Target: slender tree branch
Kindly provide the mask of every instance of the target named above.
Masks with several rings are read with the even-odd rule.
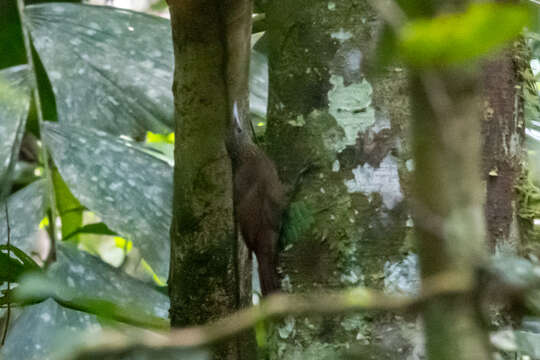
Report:
[[[37,76],[33,59],[29,32],[26,26],[26,22],[24,16],[24,0],[17,0],[17,4],[22,31],[27,60],[33,82],[33,94],[40,131],[42,134],[44,121],[40,96],[38,86]],[[56,256],[56,245],[55,245],[57,237],[56,231],[55,222],[58,217],[55,198],[54,185],[52,178],[51,170],[49,164],[49,158],[46,146],[42,145],[41,152],[44,168],[44,174],[48,184],[48,191],[51,213],[49,220],[49,223],[51,235],[51,249],[45,264],[55,260]]]
[[[242,310],[214,322],[205,325],[174,329],[167,333],[154,332],[145,330],[134,334],[111,330],[103,333],[96,342],[81,349],[78,356],[88,355],[98,351],[101,353],[106,352],[122,351],[136,347],[160,348],[175,347],[198,347],[205,346],[228,339],[240,333],[249,329],[261,321],[280,318],[290,315],[315,314],[333,314],[368,311],[416,312],[428,300],[434,297],[467,293],[474,289],[474,279],[467,278],[460,272],[448,272],[434,276],[426,280],[422,293],[416,297],[389,295],[382,292],[365,288],[356,288],[339,292],[325,292],[316,294],[296,295],[277,294],[270,296],[262,301],[259,305]]]
[[[7,233],[7,251],[8,259],[10,256],[10,244],[11,230],[9,222],[8,202],[7,199],[4,202],[6,219]],[[5,325],[0,345],[4,346],[7,335],[10,321],[11,311],[11,306],[9,301],[8,301],[5,321]],[[9,296],[10,288],[10,283],[8,280],[7,285],[7,293]]]

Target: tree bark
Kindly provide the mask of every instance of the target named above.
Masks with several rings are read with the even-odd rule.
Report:
[[[405,71],[397,65],[383,70],[378,78],[366,78],[365,62],[376,39],[379,22],[375,13],[366,1],[352,0],[333,2],[318,0],[274,0],[265,4],[268,43],[270,89],[268,111],[268,127],[265,139],[268,152],[276,162],[281,178],[289,188],[289,209],[284,224],[283,248],[280,261],[285,291],[297,292],[364,285],[393,291],[401,285],[410,286],[399,274],[411,248],[411,224],[404,201],[408,193],[410,174],[407,165],[411,155],[404,137],[408,128],[409,112]],[[293,359],[302,354],[306,358],[334,358],[337,351],[344,350],[352,344],[384,347],[395,358],[408,356],[415,350],[403,332],[403,319],[391,314],[290,318],[277,325],[277,331],[270,341],[270,352],[274,358]]]
[[[251,299],[250,269],[246,249],[238,241],[233,213],[231,164],[225,146],[225,142],[232,98],[247,106],[247,75],[249,60],[249,38],[251,26],[251,4],[249,0],[169,0],[175,59],[174,90],[176,116],[173,221],[171,227],[171,265],[168,284],[171,301],[170,317],[172,326],[176,327],[204,323],[218,318],[250,303]],[[216,359],[253,359],[255,350],[253,338],[250,334],[214,348]],[[247,44],[238,43],[241,35],[248,32]]]
[[[482,127],[483,149],[483,172],[486,183],[486,195],[485,212],[487,227],[487,239],[491,251],[500,250],[516,251],[521,243],[521,235],[525,233],[521,229],[518,215],[519,209],[516,187],[519,183],[525,154],[523,149],[525,129],[522,92],[526,90],[526,84],[522,84],[520,73],[525,70],[524,66],[529,66],[519,50],[526,48],[523,43],[517,41],[514,45],[506,48],[493,56],[491,60],[485,62],[483,69],[484,113]]]

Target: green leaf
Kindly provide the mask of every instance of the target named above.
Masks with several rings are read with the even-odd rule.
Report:
[[[173,57],[169,22],[165,19],[131,11],[98,6],[54,3],[29,6],[24,10],[34,43],[46,70],[56,96],[59,121],[93,127],[118,135],[123,134],[136,138],[141,137],[149,130],[155,132],[170,132],[173,127],[173,105],[171,92],[173,68]]]
[[[26,20],[31,29],[33,43],[39,54],[51,82],[56,98],[59,121],[98,129],[117,135],[127,135],[141,140],[147,131],[158,133],[169,133],[174,129],[172,84],[173,76],[173,52],[170,22],[166,19],[135,12],[107,7],[60,3],[29,5],[25,10]],[[265,96],[258,89],[266,84],[260,84],[259,72],[265,72],[265,59],[254,56],[251,72],[255,77],[250,86],[256,92],[255,99]],[[263,111],[260,102],[253,100],[254,111],[259,114]]]
[[[102,132],[65,124],[48,122],[44,125],[43,140],[49,149],[61,175],[73,193],[83,205],[98,215],[109,228],[135,244],[140,250],[146,260],[161,279],[167,278],[170,253],[169,228],[172,217],[172,168],[169,164],[154,157],[134,143],[114,137]]]
[[[29,110],[31,89],[28,77],[29,76],[27,67],[24,65],[5,69],[0,72],[0,190],[0,204],[9,193],[11,186],[13,168],[18,157],[19,150],[22,139]]]
[[[22,263],[25,268],[25,271],[35,271],[40,270],[40,266],[28,255],[25,252],[18,248],[12,245],[0,245],[0,250],[6,250],[6,252],[8,248],[12,255],[16,256]]]
[[[83,207],[73,195],[65,183],[58,171],[55,168],[52,172],[52,178],[55,190],[55,198],[58,211],[61,218],[62,230],[62,235],[64,239],[69,235],[72,235],[69,237],[75,237],[73,240],[77,241],[77,237],[74,233],[82,224],[82,219]]]
[[[50,299],[39,304],[26,307],[18,318],[14,321],[13,325],[8,333],[5,345],[0,348],[0,358],[7,360],[15,360],[24,359],[28,360],[49,359],[60,359],[54,355],[57,350],[62,348],[68,342],[75,337],[82,336],[94,336],[102,329],[95,316],[61,307],[54,300]]]
[[[116,236],[117,233],[109,229],[106,224],[102,223],[94,223],[92,224],[88,224],[83,226],[68,234],[63,240],[66,241],[71,239],[79,234],[90,234],[105,235]]]
[[[206,360],[210,358],[208,352],[200,349],[189,348],[185,349],[151,349],[138,346],[118,351],[108,350],[103,344],[111,340],[105,337],[102,326],[96,316],[67,308],[58,304],[52,298],[41,303],[23,308],[23,312],[14,322],[12,327],[8,333],[6,344],[0,348],[0,357],[4,360],[64,360],[80,358],[80,351],[89,347],[99,348],[99,354],[94,353],[83,358],[88,359],[158,360],[180,359],[185,360]],[[138,343],[137,339],[142,339],[150,333],[146,330],[122,327],[122,331],[131,344]],[[116,339],[121,341],[126,339]]]
[[[18,278],[22,275],[25,269],[23,264],[10,256],[6,253],[0,251],[0,284],[7,281],[12,282],[16,282]]]
[[[48,208],[48,198],[46,195],[47,188],[45,180],[39,180],[27,186],[13,194],[8,198],[8,209],[10,230],[10,244],[29,254],[33,253],[36,249],[36,234],[39,229],[39,224],[44,217],[45,213]],[[7,244],[7,228],[4,204],[0,204],[0,244]]]
[[[32,258],[16,247],[11,245],[0,245],[0,285],[4,282],[16,282],[25,272],[40,271],[40,267]]]
[[[517,36],[529,22],[529,13],[524,6],[496,3],[473,3],[465,13],[444,14],[431,19],[420,19],[409,22],[401,30],[399,36],[399,45],[400,53],[404,60],[413,66],[425,67],[434,66],[445,66],[462,63],[475,59],[500,47]]]
[[[38,300],[51,296],[65,306],[99,315],[108,318],[140,326],[159,328],[168,328],[169,324],[168,319],[169,302],[168,297],[149,285],[131,277],[125,273],[105,263],[98,258],[79,250],[72,246],[59,245],[57,261],[52,265],[44,275],[31,275],[23,278],[19,287],[16,292],[16,300],[23,301]]]

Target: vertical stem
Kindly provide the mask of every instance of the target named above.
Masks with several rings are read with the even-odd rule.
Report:
[[[17,4],[23,35],[24,44],[26,52],[27,60],[33,82],[33,96],[36,107],[36,109],[40,131],[42,134],[44,120],[43,117],[41,102],[38,86],[37,78],[33,59],[29,33],[24,18],[24,0],[17,0]],[[50,232],[51,248],[46,263],[56,260],[56,241],[57,237],[56,224],[56,220],[58,217],[55,198],[54,185],[52,179],[48,153],[46,147],[42,144],[41,150],[44,167],[44,174],[47,180],[50,206],[49,224]]]
[[[413,110],[412,128],[415,169],[415,206],[421,211],[415,211],[415,220],[423,279],[448,271],[460,270],[464,281],[474,281],[476,267],[483,263],[485,256],[483,245],[485,240],[482,206],[482,184],[480,174],[480,116],[481,112],[476,73],[464,69],[455,68],[432,70],[411,70],[411,99]],[[490,360],[488,338],[478,313],[478,305],[474,293],[455,296],[443,296],[431,299],[426,305],[423,311],[426,339],[426,351],[429,359],[446,360]],[[438,225],[435,232],[424,224]]]
[[[7,306],[7,310],[5,322],[5,325],[0,344],[0,346],[4,346],[7,335],[9,326],[11,312],[11,308],[10,303],[8,298]],[[9,259],[10,253],[10,242],[11,230],[9,222],[8,208],[8,204],[7,199],[4,203],[5,207],[6,220],[7,230],[7,254]],[[7,296],[10,297],[10,283],[8,280],[7,285]]]

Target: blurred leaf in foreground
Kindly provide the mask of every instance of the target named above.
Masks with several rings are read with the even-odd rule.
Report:
[[[72,246],[58,245],[58,251],[57,260],[44,275],[30,275],[23,278],[16,293],[18,299],[22,301],[39,300],[50,296],[65,306],[97,314],[109,318],[141,326],[160,328],[168,328],[168,317],[169,301],[168,297],[151,286],[136,279],[105,263],[98,258],[79,250]]]
[[[467,11],[463,13],[443,14],[431,19],[419,19],[410,21],[401,30],[399,36],[399,46],[400,52],[405,61],[411,65],[420,67],[443,66],[462,63],[479,57],[498,48],[519,35],[522,30],[530,21],[529,14],[527,8],[519,5],[495,3],[475,3],[470,6]]]
[[[54,354],[58,349],[62,349],[70,340],[86,334],[87,335],[98,332],[101,328],[95,316],[61,307],[54,300],[50,299],[38,304],[26,307],[16,320],[8,333],[5,345],[0,348],[0,357],[4,360],[18,360],[22,359],[29,360],[58,359]]]

